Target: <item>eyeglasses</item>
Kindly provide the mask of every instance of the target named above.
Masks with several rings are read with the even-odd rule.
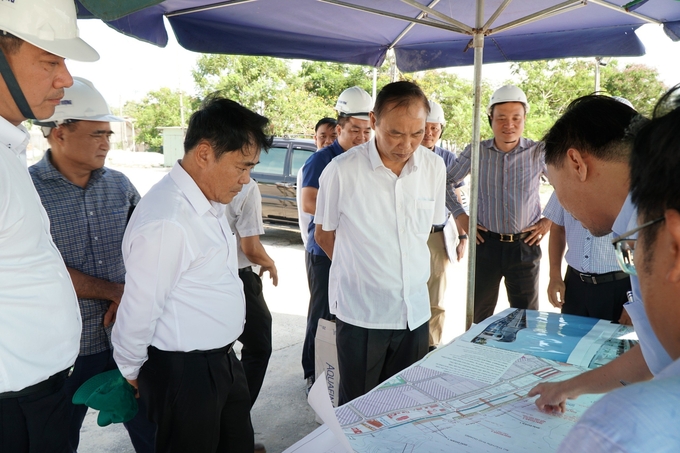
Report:
[[[643,229],[664,220],[666,217],[661,217],[645,223],[613,239],[612,243],[615,249],[615,254],[619,265],[625,273],[636,276],[637,274],[634,261],[634,252],[637,239],[631,237]]]

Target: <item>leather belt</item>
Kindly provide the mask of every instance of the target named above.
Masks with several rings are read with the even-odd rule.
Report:
[[[488,237],[492,238],[497,239],[501,242],[507,242],[509,243],[518,241],[524,239],[529,236],[532,232],[527,232],[508,234],[503,234],[497,233],[490,231],[484,232]]]
[[[247,272],[252,272],[252,266],[248,266],[243,268],[238,269],[239,274]]]
[[[430,234],[443,231],[445,227],[445,225],[435,225],[431,227]]]
[[[208,350],[177,351],[166,351],[159,349],[154,346],[148,346],[148,354],[156,354],[169,356],[170,355],[180,355],[184,354],[199,355],[209,356],[219,354],[226,354],[230,353],[233,349],[234,342],[219,348]]]
[[[582,273],[578,271],[570,266],[569,269],[573,272],[579,277],[582,282],[595,285],[600,284],[609,283],[615,281],[622,280],[629,277],[629,274],[621,271],[615,271],[607,273],[602,274],[598,274]]]

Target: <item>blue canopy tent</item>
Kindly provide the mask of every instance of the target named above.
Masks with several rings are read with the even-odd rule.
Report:
[[[99,18],[120,32],[160,46],[166,46],[168,37],[162,18],[167,18],[181,46],[196,52],[271,56],[352,63],[379,67],[391,49],[395,52],[397,67],[405,72],[453,66],[474,65],[474,101],[470,206],[470,219],[477,219],[477,185],[481,108],[481,70],[483,61],[488,63],[574,57],[637,56],[644,54],[644,47],[633,31],[649,22],[660,25],[671,39],[680,41],[680,2],[675,0],[568,0],[241,0],[76,0],[80,18]],[[475,247],[472,239],[469,247],[466,328],[472,323],[474,289]],[[475,238],[477,223],[471,222],[469,236]]]

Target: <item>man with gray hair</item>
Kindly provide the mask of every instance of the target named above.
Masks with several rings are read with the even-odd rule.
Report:
[[[418,86],[410,82],[395,82],[385,86],[378,95],[369,119],[376,136],[366,143],[355,147],[332,160],[322,173],[315,217],[316,224],[315,239],[331,260],[329,291],[330,311],[336,316],[338,361],[340,375],[339,404],[343,404],[366,393],[381,382],[422,358],[428,351],[430,308],[427,286],[429,275],[429,253],[427,242],[432,226],[445,223],[445,167],[442,159],[421,145],[429,107],[427,98]]]

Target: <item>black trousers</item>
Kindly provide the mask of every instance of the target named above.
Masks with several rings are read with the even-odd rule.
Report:
[[[29,395],[13,398],[0,398],[0,453],[67,453],[69,449],[68,437],[69,417],[71,405],[63,389],[67,373],[62,373],[51,378],[43,385],[47,387]]]
[[[530,246],[522,240],[511,242],[502,242],[481,231],[482,236],[486,242],[477,245],[475,284],[474,323],[479,323],[494,313],[498,297],[501,279],[505,277],[505,284],[509,302],[511,307],[537,310],[538,305],[539,266],[542,253],[539,245]]]
[[[261,278],[249,268],[239,269],[239,276],[243,283],[246,305],[246,321],[243,332],[238,340],[243,346],[241,350],[241,361],[245,374],[252,404],[254,404],[262,387],[272,350],[272,317],[263,295]]]
[[[78,357],[71,374],[64,385],[64,390],[68,399],[71,412],[69,431],[70,452],[76,453],[78,449],[81,428],[88,409],[86,405],[75,405],[71,403],[71,399],[79,387],[86,381],[92,377],[103,372],[115,369],[116,366],[111,349],[100,353]],[[139,412],[132,420],[124,424],[127,430],[136,453],[152,453],[154,449],[154,442],[156,430],[156,426],[146,418],[146,409],[143,405],[143,401],[139,401]]]
[[[598,318],[617,322],[621,316],[623,306],[627,301],[627,292],[631,290],[630,278],[604,283],[595,284],[583,282],[575,270],[568,265],[565,277],[565,300],[561,313]]]
[[[254,449],[254,436],[250,416],[250,398],[242,365],[231,350],[227,352],[226,347],[218,350],[199,352],[168,352],[149,347],[147,360],[142,367],[138,379],[140,397],[146,405],[148,418],[157,424],[156,453],[252,453]]]
[[[368,329],[348,324],[336,318],[336,342],[338,353],[338,365],[340,376],[339,395],[338,404],[344,404],[368,392],[382,382],[413,364],[427,354],[429,342],[429,324],[426,322],[414,330],[407,330]]]
[[[319,319],[332,320],[336,318],[330,313],[328,292],[329,270],[330,272],[331,260],[325,255],[315,255],[306,251],[305,256],[308,282],[310,293],[310,299],[308,311],[305,337],[303,345],[302,359],[302,363],[304,374],[304,378],[315,377],[315,337]]]

